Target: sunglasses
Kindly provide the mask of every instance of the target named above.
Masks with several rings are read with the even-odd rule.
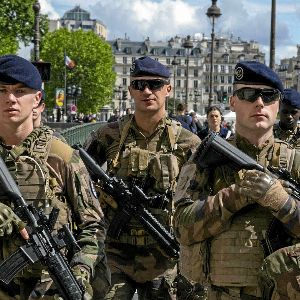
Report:
[[[135,80],[131,81],[131,87],[136,90],[143,91],[147,87],[151,90],[157,90],[164,86],[165,85],[170,83],[166,80],[160,79],[156,79],[146,80],[138,79],[140,80]]]
[[[232,94],[235,95],[241,100],[245,100],[252,103],[256,101],[258,97],[261,97],[264,103],[270,103],[274,101],[279,100],[281,99],[282,95],[280,91],[276,89],[272,89],[264,88],[265,89],[257,88],[249,88],[245,87],[247,88],[242,88],[237,90]]]

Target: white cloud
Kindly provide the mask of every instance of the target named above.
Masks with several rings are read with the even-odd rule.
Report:
[[[142,40],[148,37],[153,41],[161,40],[165,41],[176,35],[185,36],[200,33],[210,37],[211,27],[205,12],[212,3],[208,0],[94,0],[63,0],[39,0],[42,8],[42,13],[47,13],[51,19],[60,17],[67,11],[78,5],[91,13],[91,17],[101,20],[108,27],[108,38],[113,39],[126,36],[135,41]],[[215,27],[216,36],[227,36],[232,35],[246,41],[254,40],[260,43],[263,49],[267,51],[266,57],[268,57],[270,30],[271,0],[223,0],[216,2],[222,13]],[[297,22],[300,18],[300,2],[293,0],[286,0],[277,4],[276,31],[276,60],[283,57],[288,53],[295,53],[296,45],[300,40]]]

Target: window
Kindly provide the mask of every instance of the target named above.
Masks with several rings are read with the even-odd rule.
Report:
[[[214,73],[217,73],[218,71],[218,65],[214,65]]]
[[[198,77],[199,76],[198,73],[198,69],[194,69],[194,77]]]
[[[125,67],[123,67],[123,74],[127,74],[127,68]]]
[[[166,64],[169,65],[171,64],[170,58],[167,58],[166,60]]]
[[[198,80],[194,80],[194,88],[198,88]]]
[[[127,78],[123,78],[122,81],[123,86],[127,86]]]
[[[215,75],[213,77],[213,82],[217,83],[218,81],[218,77],[219,76]]]
[[[179,68],[177,68],[177,76],[181,76],[181,69]]]
[[[181,87],[181,80],[176,80],[176,87]]]
[[[232,87],[230,85],[228,88],[228,93],[231,94],[232,92]]]
[[[228,84],[232,84],[233,82],[233,78],[230,74],[230,76],[228,76]]]
[[[221,72],[224,73],[225,73],[225,66],[223,65],[221,65]]]
[[[225,83],[225,81],[224,76],[220,76],[221,83]]]
[[[231,66],[228,66],[228,69],[229,73],[233,73],[233,66],[229,65]]]
[[[123,64],[127,64],[127,57],[123,57]]]
[[[136,59],[136,57],[132,57],[131,61],[132,60],[133,63]]]

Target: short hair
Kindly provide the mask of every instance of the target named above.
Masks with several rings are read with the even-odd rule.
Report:
[[[208,116],[211,111],[218,111],[222,117],[222,113],[219,107],[217,106],[210,106],[207,111],[206,115]]]

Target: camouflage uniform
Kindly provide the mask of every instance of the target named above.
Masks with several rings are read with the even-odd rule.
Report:
[[[54,232],[64,224],[69,223],[75,234],[81,250],[70,258],[70,266],[79,265],[86,269],[92,277],[95,264],[104,257],[104,250],[105,228],[103,222],[103,214],[98,202],[91,192],[91,182],[87,172],[77,153],[70,146],[53,136],[53,132],[50,128],[42,126],[33,130],[21,144],[13,147],[7,146],[2,142],[0,146],[0,153],[12,175],[16,180],[23,195],[28,204],[43,208],[45,214],[49,215],[53,206],[60,209]],[[55,292],[50,286],[52,282],[47,272],[39,262],[30,266],[19,273],[12,283],[7,286],[1,285],[0,299],[13,299],[17,298],[26,299],[33,290],[48,294],[42,299],[53,299]],[[15,228],[11,235],[5,235],[0,238],[1,260],[6,258],[25,242]],[[6,196],[0,192],[0,201],[9,206],[13,205]]]
[[[281,129],[280,124],[280,123],[274,125],[274,136],[279,139],[285,141],[295,148],[300,149],[300,129],[298,126],[293,130],[285,130]]]
[[[181,248],[181,265],[182,271],[188,278],[201,282],[207,282],[210,286],[209,299],[261,299],[261,291],[259,287],[258,272],[265,257],[260,243],[264,241],[264,235],[270,223],[274,216],[281,221],[287,231],[294,237],[300,237],[300,213],[298,204],[293,198],[289,198],[284,207],[276,213],[257,204],[252,203],[247,206],[231,208],[228,203],[238,206],[240,202],[239,197],[230,187],[239,180],[241,174],[224,165],[211,170],[198,170],[192,159],[182,168],[175,197],[175,211],[174,218],[176,235],[180,242]],[[235,140],[230,141],[241,150],[258,161],[261,165],[266,166],[270,164],[276,167],[290,167],[293,178],[299,181],[300,171],[300,152],[290,149],[286,143],[276,140],[272,137],[260,148],[254,146],[237,134]],[[291,153],[296,154],[292,160]],[[231,199],[230,203],[227,199]]]
[[[87,150],[97,161],[101,166],[105,161],[110,175],[123,179],[130,186],[137,183],[147,195],[165,194],[169,199],[166,208],[161,209],[159,203],[150,207],[145,204],[153,215],[170,231],[173,204],[171,200],[180,168],[187,160],[195,146],[199,144],[199,138],[192,133],[182,128],[179,122],[165,118],[161,120],[153,134],[149,137],[145,137],[138,129],[133,116],[124,116],[119,122],[110,123],[99,129],[86,146]],[[170,299],[168,291],[176,275],[176,261],[172,261],[158,249],[156,241],[146,233],[143,228],[135,219],[131,219],[118,240],[114,240],[108,237],[106,241],[106,251],[108,258],[108,262],[112,272],[112,287],[105,299],[131,299],[136,289],[139,293],[140,299]],[[110,222],[113,218],[115,213],[110,206],[104,204],[103,209],[105,215]]]

